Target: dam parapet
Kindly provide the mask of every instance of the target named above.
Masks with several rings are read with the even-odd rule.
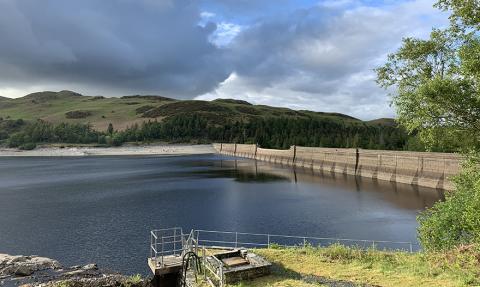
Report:
[[[254,144],[238,144],[216,143],[212,145],[218,153],[233,156],[247,158],[295,167],[311,169],[315,171],[358,176],[374,179],[446,190],[453,190],[453,184],[450,178],[459,173],[462,159],[461,155],[450,153],[418,152],[402,151],[372,150],[349,148],[330,148],[291,146],[288,150],[269,149],[261,148]]]

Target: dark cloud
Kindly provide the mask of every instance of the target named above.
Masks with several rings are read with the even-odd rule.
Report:
[[[181,98],[197,97],[207,99],[222,97],[245,99],[257,103],[288,106],[295,108],[342,112],[365,118],[394,115],[384,91],[375,86],[372,69],[386,59],[385,55],[397,48],[403,36],[422,36],[428,33],[431,26],[438,22],[438,12],[432,8],[433,0],[381,1],[326,0],[322,1],[202,0],[0,0],[0,92],[30,91],[42,89],[73,89],[87,94],[120,95],[135,93],[152,93]],[[371,3],[384,2],[380,7]]]
[[[143,0],[98,0],[75,1],[53,0],[40,1],[32,0],[1,0],[0,5],[0,77],[3,84],[15,82],[34,84],[40,84],[52,82],[70,82],[114,87],[118,90],[147,91],[190,97],[209,91],[228,76],[229,70],[223,59],[223,52],[209,42],[208,38],[215,29],[215,24],[210,23],[203,27],[198,26],[200,10],[191,1]]]

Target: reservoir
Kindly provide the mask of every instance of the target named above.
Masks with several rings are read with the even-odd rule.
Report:
[[[332,174],[314,174],[312,170],[298,169],[220,155],[196,155],[192,156],[98,157],[0,157],[0,253],[38,255],[54,258],[66,265],[76,265],[96,262],[100,267],[130,274],[148,274],[146,259],[149,253],[149,231],[156,228],[183,227],[184,231],[199,229],[308,236],[416,242],[417,214],[444,197],[442,192],[432,189]]]

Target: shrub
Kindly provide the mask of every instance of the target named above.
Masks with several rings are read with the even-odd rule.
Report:
[[[20,146],[19,148],[22,150],[31,150],[35,149],[37,145],[35,144],[37,143],[29,142],[27,143],[26,143]]]
[[[468,161],[464,165],[462,172],[454,178],[456,190],[446,195],[445,201],[436,203],[433,207],[421,213],[418,218],[420,224],[419,229],[419,238],[424,248],[428,250],[447,250],[459,246],[480,243],[480,170],[477,168],[480,161],[479,155],[472,155]]]
[[[25,135],[22,133],[17,133],[10,136],[10,137],[8,141],[8,147],[13,148],[19,147],[25,143]]]
[[[91,115],[91,112],[89,111],[82,111],[78,110],[76,111],[70,111],[66,113],[65,114],[67,119],[82,119],[87,117]]]

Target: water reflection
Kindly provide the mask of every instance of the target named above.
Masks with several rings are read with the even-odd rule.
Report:
[[[247,159],[226,158],[215,161],[199,161],[187,163],[188,165],[197,166],[208,166],[210,169],[196,171],[195,173],[212,178],[218,178],[229,177],[239,182],[263,183],[279,181],[287,181],[293,183],[302,183],[322,186],[322,189],[330,188],[344,191],[370,193],[378,193],[382,195],[383,199],[401,208],[405,209],[418,210],[433,206],[434,203],[440,200],[444,200],[444,194],[443,190],[386,181],[349,175],[318,171],[308,168],[293,168],[289,166]]]
[[[37,254],[58,259],[67,265],[76,265],[96,261],[100,266],[132,274],[148,272],[144,257],[148,252],[148,231],[155,228],[180,226],[187,230],[191,228],[323,237],[407,241],[416,242],[417,213],[443,197],[442,193],[432,189],[328,173],[315,173],[310,169],[297,169],[258,161],[213,155],[196,155],[176,157],[93,157],[71,158],[1,158],[0,166],[0,252],[16,254]]]

